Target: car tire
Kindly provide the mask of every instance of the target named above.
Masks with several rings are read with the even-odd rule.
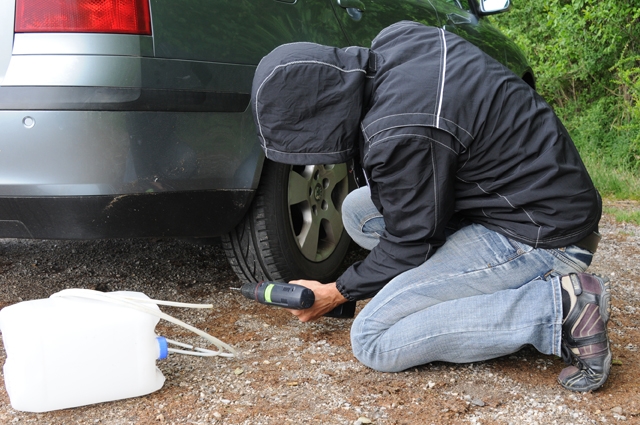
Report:
[[[325,283],[334,281],[337,277],[351,241],[342,224],[341,205],[352,186],[347,164],[304,166],[293,166],[276,163],[265,160],[261,181],[249,212],[232,232],[222,237],[223,246],[230,264],[242,283],[264,281],[288,281],[298,279],[316,280]]]

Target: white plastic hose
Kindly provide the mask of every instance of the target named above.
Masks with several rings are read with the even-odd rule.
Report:
[[[195,347],[167,339],[167,341],[175,345],[190,349],[196,351],[189,351],[170,348],[168,351],[176,353],[208,357],[216,356],[223,357],[233,357],[237,355],[236,349],[201,330],[169,315],[157,309],[151,308],[145,304],[163,305],[168,306],[191,308],[213,308],[212,304],[192,304],[133,297],[117,293],[106,293],[88,289],[76,288],[66,289],[52,295],[51,298],[56,297],[71,297],[91,299],[108,302],[135,309],[155,316],[180,326],[193,332],[202,337],[217,347],[218,351]]]

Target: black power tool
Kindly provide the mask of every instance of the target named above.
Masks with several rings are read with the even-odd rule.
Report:
[[[263,304],[277,306],[297,310],[310,308],[315,303],[315,296],[313,291],[301,285],[291,284],[279,282],[264,281],[259,283],[250,283],[243,285],[240,289],[241,293],[247,298],[257,301]],[[325,314],[326,317],[347,318],[354,318],[356,304],[355,301],[349,301],[337,307],[333,310]]]

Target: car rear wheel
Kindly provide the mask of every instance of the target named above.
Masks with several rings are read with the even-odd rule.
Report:
[[[266,280],[285,281],[296,279],[309,279],[327,282],[335,280],[349,245],[350,240],[342,224],[341,205],[350,190],[347,164],[294,166],[265,161],[261,182],[249,212],[232,232],[222,238],[225,251],[232,267],[243,283]]]

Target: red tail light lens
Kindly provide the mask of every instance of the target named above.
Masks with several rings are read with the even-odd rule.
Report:
[[[151,26],[148,0],[16,0],[16,13],[15,32],[81,32],[104,33],[119,33],[147,35],[151,35]]]

